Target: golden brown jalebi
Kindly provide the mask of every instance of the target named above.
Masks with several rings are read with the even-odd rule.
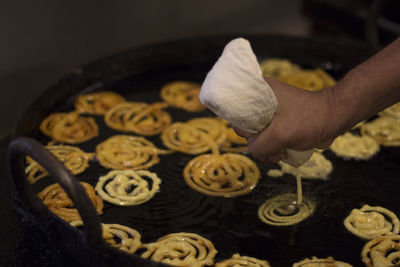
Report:
[[[98,182],[95,188],[98,193],[105,201],[122,206],[130,206],[142,204],[150,200],[159,190],[159,185],[161,181],[157,174],[144,170],[140,170],[136,171],[132,170],[115,170],[108,173],[107,175],[100,177]]]
[[[160,103],[148,104],[140,102],[127,102],[115,106],[105,114],[105,121],[108,126],[114,129],[127,132],[132,132],[147,136],[158,134],[162,132],[171,122],[171,117],[166,111],[161,110],[167,107],[167,103]]]
[[[95,92],[78,96],[74,103],[76,110],[80,113],[86,113],[91,114],[102,115],[106,113],[109,109],[117,104],[121,103],[125,101],[124,97],[114,92],[108,91],[102,91],[100,92]]]
[[[260,63],[260,67],[264,76],[272,77],[275,78],[280,79],[280,78],[289,74],[300,70],[300,67],[286,59],[275,58],[272,58],[265,60]]]
[[[227,136],[226,141],[221,144],[220,148],[222,151],[229,152],[234,152],[238,153],[243,152],[247,152],[248,150],[247,144],[248,144],[246,139],[237,135],[236,133],[226,120],[218,118],[222,123],[226,125],[226,132]]]
[[[337,137],[331,145],[329,149],[337,155],[337,156],[342,157],[346,159],[351,158],[364,160],[368,160],[370,158],[378,152],[380,148],[379,144],[372,138],[368,136],[358,136],[353,134],[347,131],[346,133]]]
[[[138,113],[147,107],[147,104],[142,102],[125,102],[115,106],[106,112],[105,116],[104,117],[105,123],[111,128],[122,131],[126,131],[126,128],[124,118],[126,113],[131,110],[137,113]]]
[[[122,170],[129,169],[135,170],[146,169],[159,162],[158,154],[166,154],[170,152],[162,150],[155,147],[153,143],[147,140],[143,137],[124,135],[114,135],[96,146],[96,157],[101,165],[106,168]]]
[[[377,206],[371,207],[373,206],[365,205],[360,209],[353,209],[348,217],[344,220],[344,224],[347,230],[359,237],[365,239],[372,239],[378,236],[395,234],[399,234],[400,225],[399,220],[395,214],[389,210],[385,208]],[[386,220],[389,219],[390,221]]]
[[[195,118],[188,121],[187,120],[187,124],[194,126],[197,129],[205,133],[212,138],[215,142],[218,145],[222,143],[226,140],[226,129],[224,128],[224,124],[219,120],[216,118],[206,117],[202,117],[200,118]]]
[[[256,259],[256,258],[246,256],[242,256],[239,254],[235,254],[229,259],[227,259],[222,261],[215,264],[215,267],[238,267],[242,266],[255,267],[270,267],[268,261]]]
[[[320,68],[313,70],[302,70],[295,72],[290,73],[280,78],[280,80],[286,83],[306,90],[313,91],[317,91],[327,87],[331,87],[336,84],[335,80],[328,74]]]
[[[179,122],[171,124],[168,128],[163,131],[161,138],[165,146],[173,150],[191,154],[199,154],[211,150],[215,153],[218,153],[218,145],[219,145],[226,141],[226,137],[227,135],[225,125],[215,118],[198,118],[196,119],[192,119],[185,123],[179,123]]]
[[[325,258],[327,259],[318,258],[314,256],[310,259],[305,259],[299,262],[293,264],[292,267],[351,267],[353,266],[349,264],[341,261],[337,261],[333,258],[331,257]]]
[[[87,153],[76,147],[64,145],[55,145],[53,146],[49,145],[45,147],[45,148],[55,155],[61,162],[63,162],[67,169],[71,171],[72,174],[76,175],[81,173],[89,167],[89,161],[94,157],[94,153]],[[47,171],[39,164],[31,158],[27,157],[26,159],[27,163],[27,167],[24,169],[27,175],[28,181],[32,184],[38,180],[48,175]]]
[[[58,123],[67,116],[68,113],[53,113],[47,117],[41,122],[40,127],[41,132],[46,135],[51,137],[53,130],[56,124]]]
[[[129,253],[135,253],[140,247],[142,245],[141,240],[141,236],[139,232],[129,227],[123,225],[117,224],[101,224],[102,226],[103,238],[106,242],[112,246]],[[69,223],[74,227],[78,227],[83,225],[83,221],[73,221]]]
[[[80,116],[78,112],[74,111],[69,113],[55,113],[49,116],[41,123],[40,128],[42,132],[50,136],[53,140],[57,142],[73,144],[78,143],[84,142],[94,137],[98,136],[98,126],[93,118]]]
[[[221,155],[217,154],[205,154],[194,158],[186,165],[183,173],[185,181],[192,189],[208,195],[230,197],[246,194],[253,190],[257,184],[260,177],[260,171],[254,162],[248,158],[242,155],[230,153]]]
[[[66,193],[58,183],[49,186],[39,193],[38,196],[48,208],[52,212],[67,222],[76,221],[81,220],[79,213],[77,209],[73,207],[73,203]],[[89,184],[85,182],[81,182],[81,184],[84,188],[89,198],[92,202],[98,214],[102,214],[103,204],[102,200],[95,192],[94,188]]]
[[[297,204],[297,198],[296,194],[282,194],[267,200],[258,210],[258,216],[260,220],[267,224],[277,226],[287,226],[296,224],[302,221],[308,217],[314,212],[315,208],[315,204],[307,199],[303,198],[301,206]]]
[[[195,83],[191,82],[181,81],[176,81],[164,85],[161,89],[161,98],[169,104],[174,107],[185,109],[187,111],[192,112],[196,112],[205,110],[206,108],[199,100],[198,96],[200,91],[200,84]]]
[[[388,266],[395,266],[395,264],[399,264],[400,260],[400,235],[389,235],[385,236],[380,236],[373,239],[367,243],[363,248],[361,254],[361,258],[363,263],[368,267],[376,267],[380,266],[384,267]]]
[[[361,126],[361,131],[362,135],[366,135],[371,137],[379,144],[385,146],[400,146],[400,121],[389,117],[380,117],[371,122],[365,123]]]
[[[161,262],[175,266],[189,266],[194,267],[209,266],[214,264],[214,258],[217,252],[213,244],[208,240],[198,234],[190,233],[174,233],[162,237],[153,243],[141,245],[147,250],[141,255],[144,258],[153,260],[159,262]]]

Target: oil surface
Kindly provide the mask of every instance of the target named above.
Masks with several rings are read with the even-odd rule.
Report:
[[[141,233],[143,243],[152,242],[164,235],[176,232],[191,232],[200,234],[212,241],[218,251],[216,262],[230,257],[235,253],[268,260],[272,266],[290,266],[295,262],[311,256],[324,257],[331,256],[338,260],[344,261],[356,266],[361,266],[360,253],[365,242],[347,231],[343,225],[343,221],[353,208],[359,208],[364,204],[375,206],[383,206],[400,216],[400,198],[398,192],[400,185],[399,148],[382,148],[380,152],[368,161],[344,161],[328,151],[323,153],[333,163],[333,171],[327,181],[303,179],[303,192],[305,197],[316,202],[316,209],[313,215],[295,226],[277,227],[264,224],[257,218],[257,209],[267,199],[283,193],[296,193],[296,178],[287,174],[278,179],[266,176],[268,170],[279,168],[274,164],[257,164],[261,171],[262,176],[256,188],[249,194],[233,198],[211,197],[190,189],[184,181],[182,173],[185,165],[195,156],[178,153],[160,157],[160,163],[148,169],[157,173],[162,180],[159,193],[148,202],[138,206],[128,207],[119,207],[105,202],[104,214],[100,216],[103,223],[116,223],[132,227]],[[150,103],[160,101],[159,90],[166,83],[177,80],[186,80],[202,83],[210,66],[188,65],[174,68],[159,69],[131,76],[109,83],[99,84],[94,90],[112,90],[125,96],[128,101],[142,101]],[[113,135],[122,133],[109,128],[104,124],[102,116],[94,116],[99,126],[100,136],[77,146],[87,152],[94,152],[97,144]],[[90,162],[90,167],[77,177],[80,181],[85,181],[95,186],[99,177],[109,171],[95,162]],[[174,121],[186,121],[195,117],[214,116],[211,112],[191,113],[173,108],[167,108]],[[54,182],[49,176],[32,185],[37,192]],[[72,111],[75,96],[67,100],[65,104],[51,112]],[[164,148],[159,136],[148,137],[157,147]],[[39,133],[35,138],[45,144],[51,140]]]

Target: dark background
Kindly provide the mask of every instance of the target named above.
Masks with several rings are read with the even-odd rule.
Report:
[[[40,0],[38,1],[0,1],[0,86],[1,92],[0,133],[4,133],[12,127],[24,109],[40,92],[76,67],[103,57],[138,46],[176,39],[225,33],[277,33],[289,35],[307,36],[311,33],[308,20],[301,12],[301,1],[291,0],[274,1],[270,0],[217,0],[187,1],[183,0],[109,1],[52,1]]]

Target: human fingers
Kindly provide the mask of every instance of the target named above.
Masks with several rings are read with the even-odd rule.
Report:
[[[252,137],[253,138],[248,139],[248,145],[249,153],[255,157],[262,160],[275,161],[277,155],[283,156],[280,153],[288,147],[288,143],[286,138],[286,134],[280,132],[277,127],[273,120],[270,125],[257,135]],[[271,158],[268,160],[268,157],[273,157]]]
[[[267,156],[261,159],[262,162],[269,163],[277,163],[282,160],[287,159],[288,155],[286,150],[283,150],[279,152],[278,153]]]

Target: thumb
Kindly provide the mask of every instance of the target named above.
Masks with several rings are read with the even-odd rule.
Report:
[[[262,160],[270,156],[279,154],[283,150],[288,149],[288,143],[284,133],[280,133],[277,129],[276,124],[273,120],[263,131],[256,135],[248,139],[248,147],[249,153],[253,155],[253,156]]]

